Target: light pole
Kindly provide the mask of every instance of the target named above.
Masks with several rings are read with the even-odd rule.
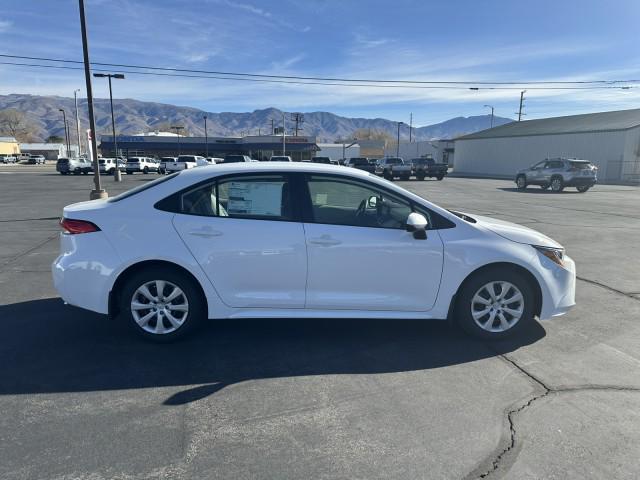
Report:
[[[204,121],[205,139],[205,157],[208,158],[208,142],[207,123],[207,115],[204,115],[203,117]]]
[[[83,48],[83,57],[89,118],[91,137],[91,142],[90,146],[94,172],[94,189],[90,194],[90,199],[97,199],[109,197],[107,192],[101,188],[101,184],[99,166],[97,155],[97,146],[95,136],[95,121],[93,105],[93,99],[91,78],[90,65],[88,41],[84,4],[84,0],[79,0],[79,8],[81,27],[81,32]]]
[[[490,105],[486,105],[485,103],[484,107],[492,109],[491,110],[491,117],[490,128],[494,127],[493,126],[494,116],[494,107]]]
[[[94,73],[93,76],[97,78],[108,78],[109,89],[110,103],[112,123],[112,130],[114,146],[116,162],[117,166],[118,153],[117,144],[117,140],[115,126],[115,121],[113,105],[112,90],[112,85],[111,78],[122,79],[126,77],[122,74],[112,74]]]
[[[80,89],[76,89],[75,91],[74,89],[74,102],[75,106],[76,126],[77,133],[78,151],[78,156],[80,156],[82,152],[81,151],[80,127],[80,123],[78,111],[77,94],[77,93],[81,91]]]
[[[181,144],[180,139],[181,135],[179,133],[180,129],[181,130],[185,128],[182,126],[172,126],[171,128],[176,130],[176,132],[178,139],[178,156],[180,156],[181,152]]]
[[[283,125],[282,138],[283,156],[286,156],[285,136],[285,112],[282,112],[282,119]]]
[[[396,157],[399,157],[400,135],[400,126],[405,124],[403,123],[405,122],[398,122],[397,127],[397,148]]]
[[[66,118],[66,113],[64,109],[60,108],[59,111],[62,112],[63,116],[64,128],[65,133],[66,151],[66,156],[70,158],[70,146],[69,141],[68,126]]]
[[[351,143],[348,145],[345,144],[347,143],[343,141],[343,161],[346,161],[346,148],[349,148],[357,143],[358,139],[354,138],[352,143]]]

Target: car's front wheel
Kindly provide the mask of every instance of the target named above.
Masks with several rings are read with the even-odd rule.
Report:
[[[527,324],[533,321],[534,313],[534,291],[528,280],[520,273],[503,268],[497,268],[477,273],[467,280],[459,293],[456,304],[455,317],[461,328],[472,335],[485,339],[502,339],[513,335]]]
[[[527,185],[526,177],[523,175],[519,175],[516,180],[516,185],[518,189],[522,190],[526,189]]]
[[[557,193],[561,192],[564,188],[564,186],[563,181],[561,177],[555,177],[551,179],[551,185],[550,183],[551,189],[552,191]]]
[[[120,297],[120,311],[129,325],[140,335],[153,341],[164,343],[173,341],[184,336],[194,329],[206,315],[206,304],[200,289],[193,279],[184,273],[167,268],[159,267],[145,269],[135,274],[126,281]]]

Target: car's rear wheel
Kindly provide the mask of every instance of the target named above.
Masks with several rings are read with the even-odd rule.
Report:
[[[73,172],[74,175],[79,175],[81,174],[81,170],[79,169],[75,169]]]
[[[551,180],[551,184],[550,184],[552,192],[561,192],[564,188],[564,186],[563,181],[561,177],[553,177]]]
[[[193,279],[179,271],[161,267],[152,267],[131,276],[125,283],[120,296],[120,311],[129,325],[140,335],[152,341],[164,343],[176,340],[186,335],[198,325],[206,315],[206,304],[200,289]]]
[[[437,180],[439,181],[443,180],[444,176],[440,175],[438,177],[437,175]]]
[[[503,268],[497,268],[480,272],[466,281],[458,295],[455,311],[455,318],[462,329],[477,337],[485,339],[500,339],[512,336],[533,320],[534,314],[534,291],[528,280],[522,274]]]
[[[583,193],[589,190],[590,188],[590,186],[578,186],[576,188],[578,192]]]
[[[114,175],[115,173],[115,168],[111,168],[108,173],[111,175]]]
[[[518,189],[522,190],[526,189],[527,185],[526,178],[524,175],[519,175],[516,179],[516,184]]]
[[[386,179],[391,181],[393,180],[393,176],[390,172],[386,171],[384,171],[383,176]]]
[[[425,177],[426,176],[421,174],[416,176],[416,179],[420,181],[424,181]]]
[[[545,184],[541,184],[540,186],[542,190],[548,190],[550,186],[550,184],[546,183]]]
[[[150,173],[149,172],[149,168],[145,166],[143,169],[143,173],[146,174]]]

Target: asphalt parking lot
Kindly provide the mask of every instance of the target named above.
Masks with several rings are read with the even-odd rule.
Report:
[[[640,478],[640,231],[640,187],[600,185],[583,195],[570,188],[560,195],[534,188],[521,193],[508,181],[447,178],[443,181],[402,182],[411,190],[443,206],[529,225],[561,242],[578,265],[577,305],[568,315],[532,327],[518,340],[487,344],[466,337],[442,322],[338,320],[242,320],[213,322],[196,337],[175,345],[151,345],[132,337],[122,324],[61,303],[51,284],[49,266],[57,254],[58,219],[65,204],[88,199],[92,177],[56,175],[51,166],[0,166],[0,479],[301,478],[467,479],[484,478],[543,479]],[[124,175],[120,185],[107,176],[103,182],[112,195],[157,175]]]

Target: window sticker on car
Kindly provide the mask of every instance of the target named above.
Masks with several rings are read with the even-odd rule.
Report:
[[[229,214],[261,215],[270,216],[280,216],[282,213],[282,194],[283,184],[280,182],[258,182],[254,183],[244,182],[232,182],[229,191],[229,199],[227,209]]]

